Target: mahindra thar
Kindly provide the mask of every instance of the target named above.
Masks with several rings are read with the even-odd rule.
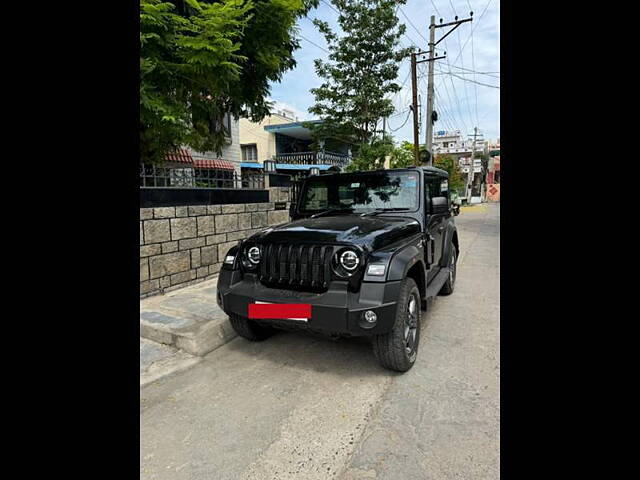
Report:
[[[371,338],[375,356],[384,367],[401,372],[409,370],[415,362],[419,346],[422,312],[431,296],[452,294],[456,278],[456,261],[459,255],[458,235],[452,214],[447,171],[432,167],[412,168],[310,176],[302,182],[297,200],[291,205],[291,222],[263,230],[232,247],[226,255],[218,279],[218,304],[225,312],[238,335],[253,341],[265,340],[277,329],[302,329],[333,336],[367,336]]]

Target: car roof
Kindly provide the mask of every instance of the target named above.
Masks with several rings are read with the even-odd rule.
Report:
[[[418,171],[422,170],[426,174],[435,175],[443,177],[448,178],[449,175],[447,171],[436,167],[428,166],[419,166],[417,167],[412,167],[392,169],[376,170],[362,170],[351,172],[332,173],[328,175],[350,175],[364,173],[378,173],[383,172],[406,171]],[[324,174],[319,176],[325,176]]]

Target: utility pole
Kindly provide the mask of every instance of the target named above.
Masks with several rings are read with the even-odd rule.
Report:
[[[467,184],[468,198],[467,203],[470,204],[471,202],[471,194],[473,182],[475,176],[474,169],[475,158],[474,156],[476,149],[476,138],[483,135],[478,133],[478,129],[477,125],[474,129],[474,135],[468,135],[469,137],[473,137],[472,149],[471,158],[471,163],[469,168],[469,172],[467,180]]]
[[[417,69],[416,52],[411,52],[411,67],[412,89],[412,102],[413,120],[414,142],[414,165],[416,166],[420,164],[419,149],[418,112],[417,103]]]
[[[434,82],[433,78],[434,74],[435,32],[435,17],[433,14],[430,19],[429,34],[429,47],[428,70],[427,108],[426,118],[425,141],[426,149],[429,154],[428,166],[433,166],[432,144],[433,136],[433,121],[432,117],[434,98]]]
[[[446,57],[446,51],[444,56],[439,57],[435,56],[435,47],[452,32],[463,23],[472,21],[473,12],[470,12],[470,18],[459,20],[457,16],[453,22],[444,23],[441,17],[439,26],[435,24],[435,15],[430,16],[429,35],[429,58],[425,60],[429,62],[428,69],[428,87],[427,91],[428,95],[427,102],[425,142],[427,150],[429,154],[429,165],[432,165],[433,161],[432,143],[433,139],[433,131],[434,113],[433,109],[434,101],[434,61]],[[435,39],[435,28],[442,28],[449,26],[454,26],[436,42]]]

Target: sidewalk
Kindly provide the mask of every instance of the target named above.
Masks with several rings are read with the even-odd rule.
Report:
[[[216,300],[217,276],[216,278],[165,294],[145,298],[140,300],[140,333],[141,337],[140,352],[141,386],[169,374],[195,364],[205,355],[233,339],[236,335],[230,324],[227,316],[218,306]]]

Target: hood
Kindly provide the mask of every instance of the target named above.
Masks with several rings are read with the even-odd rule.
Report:
[[[294,243],[298,242],[326,244],[342,243],[356,245],[373,251],[392,243],[401,238],[420,232],[419,222],[411,218],[383,216],[361,216],[357,214],[347,214],[303,219],[265,230],[253,236],[250,240],[272,243]]]

